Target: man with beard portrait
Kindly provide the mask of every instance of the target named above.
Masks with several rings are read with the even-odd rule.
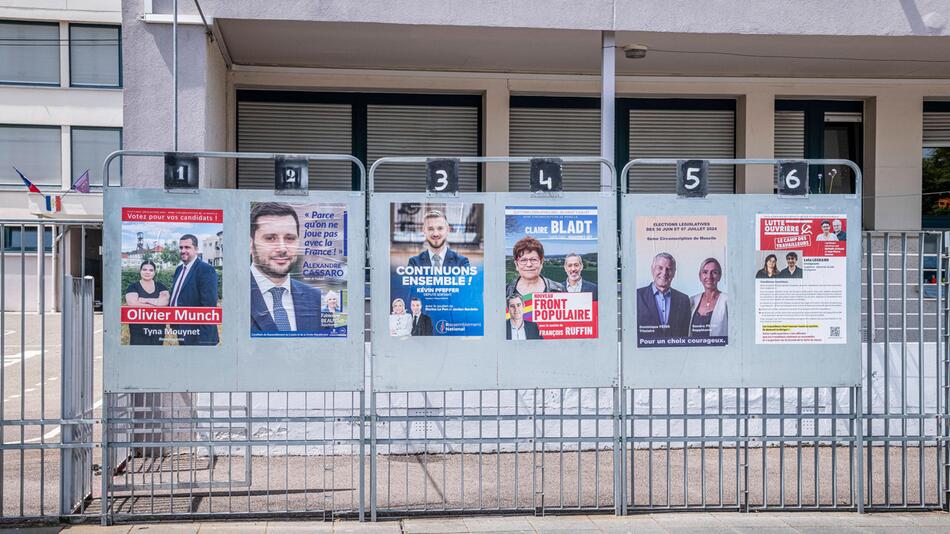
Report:
[[[432,267],[436,268],[447,267],[468,267],[470,263],[468,258],[450,249],[448,245],[448,239],[451,229],[444,214],[437,210],[431,210],[425,213],[422,230],[425,237],[426,250],[415,256],[409,257],[408,266],[413,267]]]
[[[299,333],[316,332],[322,330],[321,319],[321,291],[297,280],[290,279],[289,275],[296,265],[300,244],[299,220],[295,209],[286,203],[263,202],[253,205],[250,216],[251,254],[250,280],[251,298],[251,334],[262,332],[295,332]]]

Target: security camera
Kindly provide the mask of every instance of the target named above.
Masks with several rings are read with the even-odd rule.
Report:
[[[643,44],[634,44],[630,45],[623,46],[624,53],[626,58],[631,59],[640,59],[645,57],[647,53],[648,49],[647,45]]]

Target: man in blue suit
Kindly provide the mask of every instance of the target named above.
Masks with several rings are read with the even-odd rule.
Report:
[[[423,221],[423,229],[427,249],[417,255],[410,258],[407,266],[414,267],[469,267],[469,259],[448,247],[448,237],[451,232],[451,228],[444,214],[437,210],[430,210],[425,215]]]
[[[288,204],[273,202],[254,203],[250,215],[251,255],[251,334],[267,332],[284,332],[300,334],[315,334],[324,329],[321,323],[321,291],[302,282],[290,279],[289,275],[296,264],[300,241],[299,220],[295,209]]]
[[[215,268],[198,258],[198,238],[190,234],[184,234],[179,241],[179,253],[182,264],[177,267],[174,275],[169,306],[192,307],[218,307],[218,276]],[[218,325],[171,325],[180,345],[217,345],[219,342]]]
[[[651,265],[652,283],[637,290],[637,312],[638,346],[652,346],[641,341],[676,338],[686,338],[689,330],[691,304],[687,295],[670,287],[676,271],[676,262],[672,255],[662,252],[654,257]]]

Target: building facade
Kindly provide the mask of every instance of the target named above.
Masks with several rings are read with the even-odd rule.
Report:
[[[36,221],[102,221],[102,162],[106,155],[122,146],[121,0],[81,0],[66,2],[51,0],[1,0],[0,5],[0,215],[3,222],[3,253],[6,259],[5,310],[20,310],[22,296],[25,309],[35,311],[40,304],[39,277],[42,271],[47,292],[44,304],[49,310],[58,307],[56,289],[61,273],[101,276],[100,252],[101,232],[90,226],[83,236],[79,226],[45,225],[43,238],[45,265],[40,270]],[[29,192],[14,168],[18,169],[45,194],[54,198],[48,211],[43,196]],[[88,169],[91,186],[90,193],[69,192],[74,182]],[[117,180],[121,170],[118,164],[111,169]]]

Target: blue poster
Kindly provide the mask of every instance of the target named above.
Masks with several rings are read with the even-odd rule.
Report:
[[[390,290],[390,307],[389,328],[392,337],[430,336],[482,336],[484,332],[484,208],[483,204],[465,203],[392,203],[391,207]]]

